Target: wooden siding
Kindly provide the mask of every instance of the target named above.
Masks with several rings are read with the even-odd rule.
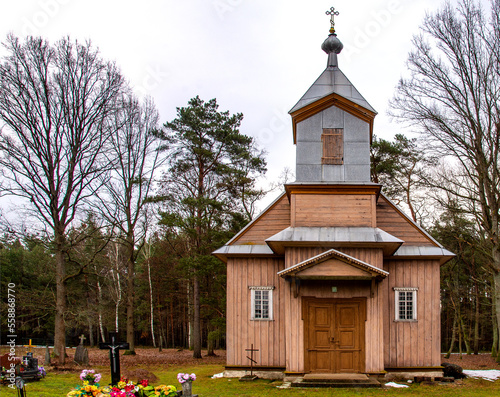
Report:
[[[292,227],[376,227],[376,219],[374,211],[375,205],[375,195],[369,194],[293,194],[291,197],[291,223]]]
[[[384,334],[385,364],[386,368],[409,367],[430,367],[439,366],[441,362],[440,351],[440,270],[439,261],[435,260],[403,260],[399,261],[387,261],[385,270],[389,271],[390,277],[382,283],[383,292],[386,310],[384,314]],[[401,321],[395,322],[395,296],[394,287],[417,287],[417,321],[407,322]]]
[[[275,234],[290,226],[290,205],[287,196],[283,194],[283,197],[272,207],[255,221],[254,223],[237,238],[230,244],[265,244],[265,240]]]
[[[398,238],[404,241],[403,245],[436,246],[436,244],[428,237],[415,225],[410,222],[393,207],[384,197],[380,197],[377,204],[377,227]]]
[[[285,281],[277,275],[277,271],[284,270],[284,260],[268,258],[229,258],[227,265],[227,366],[245,366],[250,365],[246,351],[253,343],[255,349],[260,349],[256,354],[257,366],[285,366],[285,336],[284,331],[286,324],[283,301],[285,294]],[[251,292],[248,286],[274,286],[273,295],[273,321],[257,320],[251,320]]]
[[[298,296],[294,298],[292,287],[288,281],[285,287],[285,317],[287,321],[286,334],[286,363],[287,371],[304,372],[304,322],[302,316],[302,297],[329,298],[343,299],[354,298],[366,298],[365,347],[365,372],[374,373],[384,370],[383,346],[380,342],[383,338],[383,296],[379,291],[379,283],[375,287],[372,297],[371,281],[354,281],[334,280],[326,281],[302,280]],[[287,248],[285,256],[285,265],[288,267],[325,251],[323,248]],[[338,249],[343,252],[378,267],[382,266],[382,251],[378,249]],[[337,287],[337,293],[331,291],[332,285]]]

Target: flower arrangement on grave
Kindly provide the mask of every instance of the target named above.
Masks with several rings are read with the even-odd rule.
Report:
[[[88,396],[99,397],[172,397],[177,396],[177,390],[175,386],[169,385],[162,385],[154,387],[150,385],[147,379],[143,379],[136,383],[122,377],[118,383],[114,386],[100,387],[98,383],[91,384],[90,381],[98,382],[101,378],[101,374],[96,374],[94,370],[85,370],[79,375],[82,381],[82,385],[77,386],[67,394],[67,397],[84,397]]]
[[[177,396],[177,390],[175,386],[169,385],[161,385],[153,388],[153,390],[148,390],[144,389],[144,396],[149,397],[172,397]]]
[[[7,384],[7,372],[6,368],[2,366],[0,370],[0,384]]]
[[[95,372],[95,370],[89,369],[90,370],[85,369],[80,373],[80,378],[82,381],[82,385],[77,386],[67,394],[67,397],[80,397],[87,396],[100,397],[108,395],[111,389],[108,387],[100,387],[98,382],[99,382],[101,378],[101,374]]]
[[[108,387],[104,387],[100,388],[98,384],[89,385],[88,381],[84,381],[82,386],[77,386],[67,394],[67,397],[85,397],[89,396],[96,397],[100,397],[109,396],[110,388]]]
[[[178,381],[182,384],[186,382],[191,382],[195,380],[196,380],[196,376],[194,373],[190,374],[184,373],[179,373],[177,376]]]
[[[46,372],[43,366],[38,366],[38,368],[39,376],[43,378],[46,376]]]
[[[144,379],[136,383],[132,382],[127,379],[122,377],[116,386],[112,386],[110,393],[109,392],[110,397],[141,397],[147,395],[145,392],[150,389],[153,390],[153,388],[148,385],[148,380]]]
[[[85,369],[81,372],[80,377],[80,378],[83,382],[87,381],[90,385],[95,384],[99,382],[101,378],[101,374],[97,373],[95,373],[95,370],[89,369],[90,370]]]

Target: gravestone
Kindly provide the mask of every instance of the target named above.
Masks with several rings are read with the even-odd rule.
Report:
[[[88,356],[88,350],[84,347],[83,342],[86,338],[83,334],[80,337],[80,343],[77,347],[75,353],[74,360],[77,364],[84,365],[88,365],[89,361]]]
[[[118,342],[118,334],[115,332],[109,332],[109,343],[100,343],[99,348],[102,349],[109,349],[110,362],[111,370],[111,384],[116,385],[120,380],[120,372],[119,349],[129,349],[129,343]]]
[[[43,364],[47,365],[50,365],[51,363],[50,351],[48,345],[46,345],[45,358],[45,363]]]
[[[22,358],[22,362],[16,366],[16,375],[21,377],[25,381],[35,380],[39,380],[41,377],[40,373],[38,369],[38,359],[33,357],[33,352],[29,352]]]
[[[10,369],[12,364],[16,365],[21,363],[21,359],[18,357],[12,357],[7,353],[1,356],[0,357],[0,367],[5,367],[6,369]]]

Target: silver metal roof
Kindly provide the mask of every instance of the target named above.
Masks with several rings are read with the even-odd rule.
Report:
[[[412,257],[425,258],[425,257],[432,258],[439,258],[441,265],[445,263],[456,256],[455,254],[446,249],[441,246],[440,247],[426,246],[409,246],[405,245],[400,247],[393,255],[394,259],[404,259]]]
[[[384,255],[391,255],[404,241],[397,238],[378,228],[366,227],[289,227],[267,239],[266,242],[277,254],[283,254],[285,246],[297,245],[301,243],[305,243],[317,245],[337,245],[341,244],[358,245],[380,245],[384,250]]]
[[[369,103],[364,98],[338,67],[328,67],[312,85],[297,103],[288,113],[292,113],[300,109],[317,100],[327,96],[333,93],[337,94],[355,103],[372,112],[377,113]]]
[[[241,244],[243,245],[225,245],[212,253],[214,255],[225,262],[227,261],[228,256],[270,256],[275,255],[271,248],[267,245]]]
[[[277,242],[281,241],[300,242],[365,242],[381,243],[385,242],[396,243],[403,243],[403,241],[378,228],[366,227],[289,227],[267,239],[266,242]]]

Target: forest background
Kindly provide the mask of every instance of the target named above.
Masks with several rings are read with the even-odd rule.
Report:
[[[37,344],[51,344],[60,361],[65,359],[65,346],[76,345],[80,334],[85,334],[91,346],[105,339],[108,331],[118,331],[130,344],[132,354],[136,344],[191,348],[200,359],[202,345],[211,350],[225,347],[225,265],[210,255],[255,216],[257,205],[266,193],[277,195],[277,189],[291,177],[286,169],[282,180],[263,186],[261,182],[266,168],[265,153],[239,130],[243,115],[220,110],[215,99],[192,98],[187,105],[177,108],[177,117],[161,126],[153,100],[135,98],[116,64],[102,59],[91,43],[77,43],[66,37],[53,45],[40,38],[19,39],[10,35],[4,42],[9,52],[0,65],[0,165],[2,194],[19,197],[19,218],[32,220],[22,228],[2,217],[0,246],[1,288],[16,285],[16,325],[19,338],[30,338]],[[385,193],[457,257],[441,269],[442,350],[489,351],[498,356],[500,305],[500,244],[499,240],[500,192],[500,1],[492,0],[489,15],[474,2],[463,0],[458,8],[448,5],[425,19],[408,59],[408,76],[401,79],[391,104],[394,119],[410,124],[420,138],[397,135],[393,141],[374,138],[371,153],[373,182],[382,184]],[[1,329],[7,329],[9,302],[2,292]]]

